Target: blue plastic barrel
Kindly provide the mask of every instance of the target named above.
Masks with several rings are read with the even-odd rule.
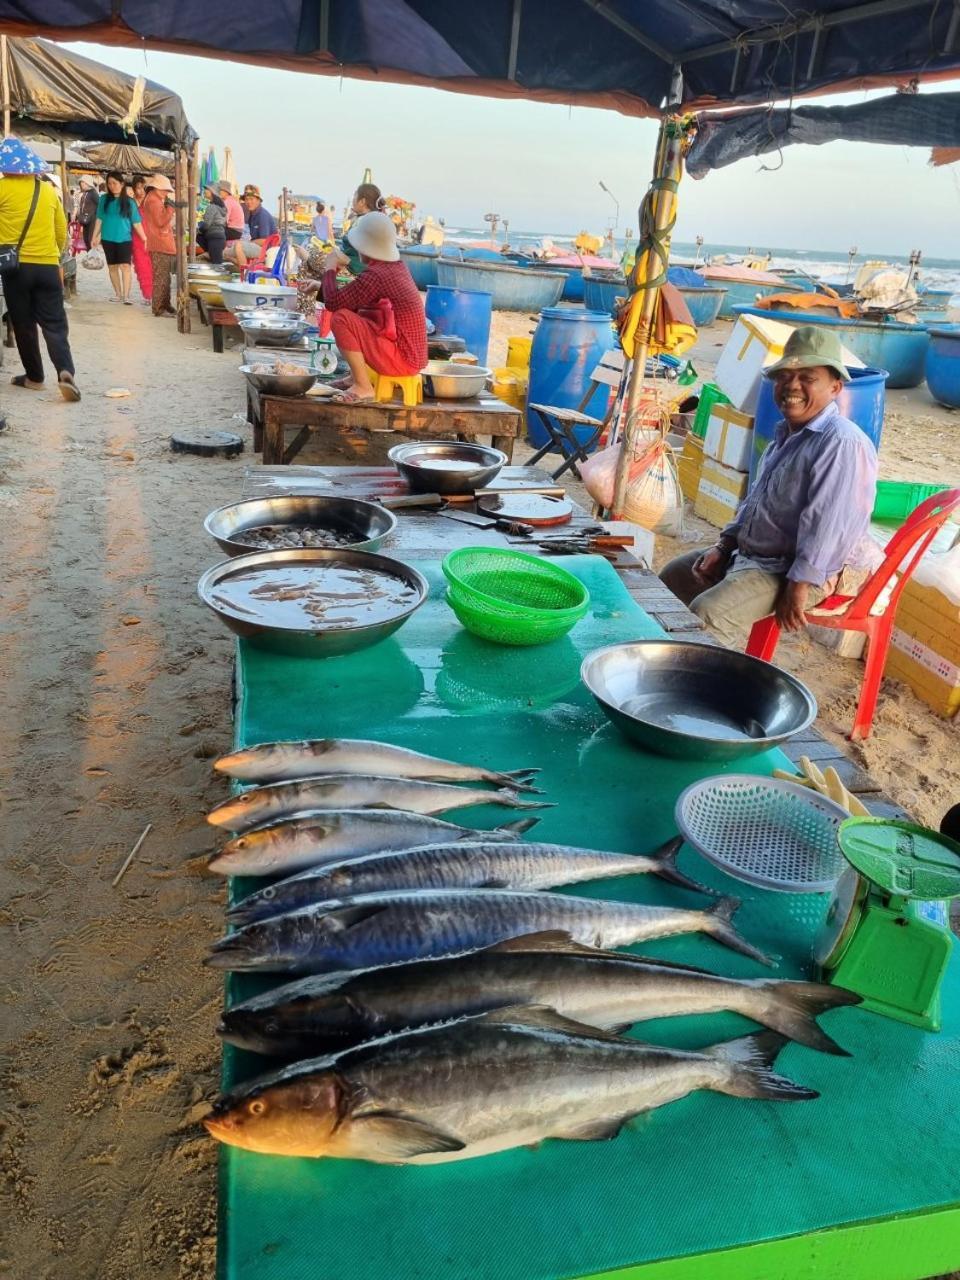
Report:
[[[476,355],[481,366],[485,366],[487,361],[492,309],[492,292],[461,289],[431,284],[426,290],[425,310],[427,319],[433,322],[437,333],[444,336],[457,335],[465,339],[467,351]]]
[[[885,390],[888,374],[886,370],[863,368],[847,368],[852,380],[844,386],[836,402],[841,414],[858,425],[879,451],[885,407]],[[773,439],[775,428],[783,417],[774,402],[772,380],[763,378],[754,423],[754,448],[751,460],[750,477],[752,483],[755,477],[761,455]]]
[[[567,408],[577,408],[588,388],[591,374],[605,353],[615,346],[610,314],[577,307],[552,307],[541,311],[531,350],[528,402]],[[601,384],[590,398],[584,412],[602,419],[608,403],[609,388]],[[547,444],[549,437],[538,419],[527,410],[527,439],[537,447]],[[578,440],[587,441],[594,430],[588,426],[574,429]]]
[[[930,344],[926,357],[925,374],[930,393],[936,401],[951,408],[960,408],[960,326],[932,328],[930,332]]]

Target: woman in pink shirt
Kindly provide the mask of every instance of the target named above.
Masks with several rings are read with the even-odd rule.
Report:
[[[233,192],[230,182],[222,179],[218,185],[219,193],[227,209],[226,238],[228,242],[242,238],[245,221],[243,209]]]

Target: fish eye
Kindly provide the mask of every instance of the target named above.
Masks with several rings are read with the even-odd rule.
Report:
[[[257,1098],[250,1101],[248,1105],[248,1110],[251,1115],[258,1116],[263,1115],[267,1109],[267,1104],[263,1099]]]
[[[276,1034],[279,1030],[279,1025],[277,1021],[273,1020],[270,1020],[265,1023],[265,1031],[269,1034]]]
[[[272,899],[275,895],[276,891],[273,886],[267,886],[262,892],[262,896],[267,899]]]

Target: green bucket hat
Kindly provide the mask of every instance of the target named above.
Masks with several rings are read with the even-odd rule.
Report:
[[[844,382],[850,381],[850,375],[845,366],[842,346],[838,337],[828,329],[809,325],[796,328],[785,344],[783,358],[764,369],[764,377],[773,377],[781,370],[817,367],[827,367],[833,369]]]

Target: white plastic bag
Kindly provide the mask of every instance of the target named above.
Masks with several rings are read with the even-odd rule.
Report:
[[[94,247],[85,254],[81,259],[81,264],[84,268],[92,270],[99,270],[104,268],[105,264],[105,259],[102,250],[98,247]]]

